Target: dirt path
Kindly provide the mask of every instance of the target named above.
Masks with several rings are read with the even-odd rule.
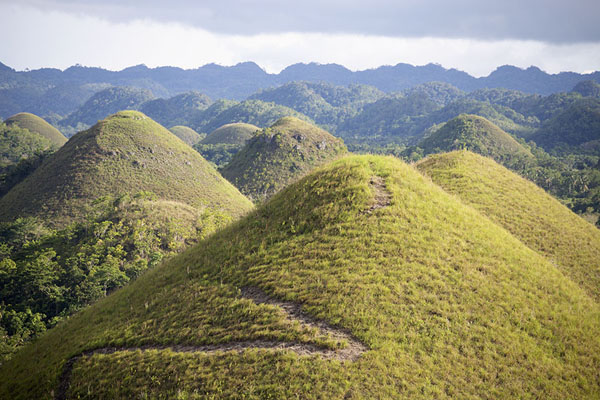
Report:
[[[370,207],[363,211],[363,213],[368,215],[377,209],[379,209],[391,205],[392,196],[390,192],[386,188],[384,179],[379,176],[374,176],[370,178],[369,186],[373,189],[374,193],[374,202]]]
[[[241,297],[249,299],[258,304],[267,304],[279,307],[289,320],[299,322],[301,325],[316,328],[323,334],[338,342],[344,343],[346,347],[336,350],[320,347],[314,344],[297,342],[287,342],[263,340],[243,341],[201,346],[171,345],[148,345],[136,347],[107,347],[88,350],[70,358],[64,365],[59,380],[59,384],[54,399],[61,400],[65,399],[69,388],[74,364],[83,357],[88,357],[98,354],[112,354],[118,352],[129,351],[168,350],[178,353],[195,353],[214,354],[231,351],[242,352],[248,349],[260,349],[280,351],[292,351],[301,356],[318,356],[325,359],[336,359],[342,361],[354,361],[369,349],[354,337],[349,331],[333,326],[324,321],[318,320],[303,311],[300,304],[278,300],[269,296],[259,288],[251,287],[241,288]]]

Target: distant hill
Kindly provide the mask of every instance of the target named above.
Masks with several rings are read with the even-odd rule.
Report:
[[[136,109],[145,102],[154,98],[154,95],[149,90],[130,87],[112,87],[103,90],[95,94],[88,100],[77,110],[64,119],[60,121],[61,126],[72,127],[76,129],[88,127],[116,112],[129,109],[132,110]]]
[[[419,142],[418,146],[423,149],[425,154],[444,152],[456,150],[468,150],[492,158],[501,163],[511,163],[519,159],[529,159],[533,162],[534,158],[530,151],[524,147],[508,134],[483,117],[467,114],[462,114],[446,123],[428,137]]]
[[[433,102],[440,106],[444,106],[465,96],[466,93],[452,85],[444,82],[428,82],[413,87],[402,92],[405,96],[409,97],[415,94],[424,94]]]
[[[186,126],[178,125],[179,126],[174,126],[169,129],[172,133],[186,143],[191,146],[201,141],[205,136],[204,134],[201,135],[192,129]]]
[[[544,123],[536,133],[530,138],[537,144],[547,150],[557,149],[561,147],[568,151],[597,154],[600,149],[600,100],[587,98],[579,100]]]
[[[31,132],[36,133],[50,140],[55,146],[62,146],[68,139],[59,131],[43,119],[31,113],[20,113],[7,118],[4,122],[9,126],[13,125],[18,125],[20,128],[27,129]]]
[[[282,117],[291,116],[304,120],[308,122],[312,122],[310,118],[290,108],[270,102],[265,102],[258,100],[247,100],[239,103],[223,101],[215,103],[208,108],[193,121],[192,120],[191,125],[197,132],[211,132],[226,124],[235,123],[245,123],[263,127],[269,126]]]
[[[445,190],[461,199],[464,203],[473,207],[510,232],[528,246],[546,257],[564,274],[579,285],[597,302],[600,298],[600,231],[596,228],[569,210],[555,199],[529,181],[522,178],[489,159],[469,152],[461,151],[431,156],[417,164],[417,168]]]
[[[270,127],[254,135],[240,151],[234,155],[230,163],[221,170],[223,176],[239,188],[241,192],[255,201],[263,201],[284,187],[316,167],[338,157],[346,152],[346,148],[341,140],[334,137],[327,132],[313,125],[294,117],[287,117],[279,120]]]
[[[600,98],[600,84],[594,81],[589,80],[587,81],[583,81],[578,83],[572,90],[572,91],[580,94],[585,97],[589,97]]]
[[[57,146],[52,143],[49,139],[26,129],[21,128],[17,125],[8,126],[4,123],[0,122],[0,174],[4,174],[9,167],[17,164],[22,160],[30,159],[41,153],[49,150],[53,151]]]
[[[252,124],[240,123],[232,123],[230,124],[226,124],[218,128],[205,137],[202,141],[202,144],[227,144],[244,145],[260,128]]]
[[[207,108],[212,104],[212,100],[207,96],[199,92],[188,92],[166,99],[156,99],[147,101],[139,106],[139,110],[162,125],[165,126],[183,125],[187,124],[196,117],[199,113]]]
[[[155,193],[159,199],[179,201],[195,207],[208,207],[233,216],[242,215],[252,207],[250,202],[216,172],[198,153],[160,125],[141,113],[134,111],[123,111],[104,119],[86,131],[79,133],[20,184],[16,186],[0,200],[0,220],[11,220],[21,216],[42,216],[52,224],[59,226],[84,217],[85,209],[96,199],[102,196],[138,192],[142,190]]]
[[[283,190],[248,217],[208,238],[196,247],[139,277],[135,282],[65,321],[16,354],[14,358],[0,368],[0,397],[14,400],[49,397],[64,398],[281,398],[367,399],[490,398],[594,398],[600,390],[599,306],[567,274],[457,196],[447,193],[413,168],[392,157],[351,156],[321,168]],[[509,186],[501,186],[506,193],[519,194]]]

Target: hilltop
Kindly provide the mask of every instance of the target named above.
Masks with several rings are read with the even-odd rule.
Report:
[[[226,124],[218,128],[205,137],[202,141],[202,144],[226,144],[243,145],[252,137],[254,133],[261,129],[255,125],[243,123],[232,123],[230,124]]]
[[[409,166],[391,157],[353,156],[332,163],[284,189],[255,212],[139,278],[135,282],[67,320],[21,351],[1,369],[0,397],[18,399],[53,397],[60,399],[91,396],[99,398],[317,398],[340,399],[389,398],[406,399],[455,398],[594,398],[599,391],[600,347],[600,309],[585,292],[545,258],[455,196],[448,194]]]
[[[444,152],[463,149],[490,157],[501,163],[514,163],[517,159],[534,161],[534,157],[529,150],[524,147],[507,133],[486,119],[476,115],[462,114],[445,123],[442,127],[420,142],[417,146],[423,149],[425,154]]]
[[[417,168],[445,190],[461,199],[464,203],[473,207],[510,232],[526,245],[545,256],[568,277],[582,287],[596,301],[600,300],[600,231],[596,228],[572,212],[551,196],[529,181],[499,165],[492,160],[466,151],[459,151],[445,154],[433,155],[419,162]]]
[[[205,136],[204,134],[200,134],[195,131],[191,128],[185,126],[179,125],[169,128],[169,132],[170,131],[180,139],[186,143],[191,146],[201,141]]]
[[[15,187],[0,200],[0,220],[6,221],[21,216],[42,216],[56,226],[84,218],[86,208],[97,198],[101,196],[148,191],[155,193],[159,199],[179,201],[195,207],[209,207],[233,216],[242,215],[252,207],[250,203],[195,151],[167,130],[143,114],[135,111],[123,111],[104,119],[91,128],[76,135],[21,183]]]
[[[316,167],[342,155],[347,151],[342,141],[334,137],[327,132],[313,125],[293,117],[287,117],[279,120],[270,127],[255,134],[247,143],[245,147],[234,155],[230,163],[221,170],[223,176],[235,185],[243,194],[256,201],[261,201],[269,197],[287,185]]]
[[[31,133],[36,133],[51,141],[56,146],[61,147],[68,139],[58,130],[43,119],[31,113],[19,113],[6,119],[4,122],[7,126],[16,125],[23,129],[28,129]]]

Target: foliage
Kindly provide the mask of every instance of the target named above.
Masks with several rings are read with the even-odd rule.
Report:
[[[168,99],[158,99],[148,100],[139,106],[139,110],[157,122],[164,126],[186,125],[204,110],[212,104],[212,100],[207,96],[196,91],[192,91],[175,96]]]
[[[47,231],[36,219],[17,219],[14,223],[0,223],[0,245],[3,251],[0,263],[0,332],[5,332],[2,341],[2,359],[6,360],[16,348],[82,307],[95,301],[138,277],[149,268],[154,267],[165,257],[179,252],[223,226],[231,220],[231,216],[208,209],[198,210],[184,204],[157,199],[151,192],[141,192],[134,196],[104,197],[96,201],[86,221],[73,224],[61,230]]]
[[[245,145],[235,144],[208,144],[198,143],[192,147],[199,152],[201,156],[215,166],[215,168],[223,168],[230,163],[234,155],[242,149]]]
[[[48,151],[52,151],[56,150],[56,146],[48,139],[36,133],[31,132],[27,129],[22,128],[16,125],[8,126],[0,121],[0,174],[5,175],[9,167],[14,166],[22,160],[33,159],[39,154]]]
[[[23,129],[26,129],[33,133],[36,133],[46,138],[52,142],[55,147],[60,147],[67,141],[66,137],[59,131],[43,119],[33,114],[27,113],[19,113],[8,118],[3,122],[9,126],[16,125]]]

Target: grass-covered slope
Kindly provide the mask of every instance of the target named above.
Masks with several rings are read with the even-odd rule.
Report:
[[[51,330],[1,367],[0,398],[82,398],[316,398],[339,399],[391,398],[400,399],[463,398],[596,398],[600,393],[600,316],[598,305],[556,267],[501,228],[397,159],[354,155],[335,162],[288,187],[255,212]],[[284,302],[302,305],[303,311],[349,332],[364,346],[350,359],[326,358],[314,349],[352,347],[348,339],[336,345],[333,337],[322,337],[322,327],[309,328],[276,303],[263,304],[248,297],[248,287],[259,288]],[[277,349],[259,348],[270,341],[297,346]],[[210,344],[222,344],[222,353]]]
[[[463,149],[472,151],[492,158],[499,162],[509,162],[515,159],[533,159],[531,152],[520,144],[507,133],[486,119],[476,115],[462,114],[445,123],[442,127],[420,142],[418,146],[423,148],[425,154],[444,152]]]
[[[9,167],[14,166],[23,160],[31,159],[44,152],[53,150],[54,146],[50,140],[36,133],[33,133],[27,129],[23,129],[16,125],[10,126],[0,122],[0,173],[4,173]]]
[[[195,131],[191,128],[186,126],[178,125],[169,128],[170,131],[183,141],[189,145],[192,146],[199,142],[204,138],[204,134],[200,134]]]
[[[6,119],[5,122],[8,126],[16,125],[23,129],[28,129],[30,132],[39,134],[52,142],[55,146],[60,147],[67,141],[67,138],[59,131],[43,119],[31,113],[19,113]]]
[[[244,145],[253,135],[257,131],[261,129],[253,124],[239,123],[232,123],[230,124],[226,124],[218,128],[205,137],[202,141],[202,144],[227,144]]]
[[[509,231],[526,245],[547,257],[549,261],[572,280],[581,286],[596,301],[600,300],[600,231],[567,208],[534,184],[499,165],[492,160],[466,151],[460,151],[430,156],[417,164],[418,169],[447,191],[459,197],[463,202],[472,206]]]
[[[100,122],[88,130],[78,134],[23,181],[15,187],[0,200],[0,220],[10,220],[20,216],[40,216],[56,225],[82,218],[87,205],[100,196],[149,191],[154,193],[161,199],[178,201],[197,207],[206,206],[237,217],[252,208],[250,202],[225,180],[195,151],[163,127],[141,113],[133,111],[124,111],[113,115]]]
[[[346,149],[342,141],[323,130],[313,125],[293,117],[286,117],[279,120],[269,128],[255,134],[247,143],[245,147],[234,155],[230,163],[221,170],[223,175],[247,196],[256,201],[261,201],[271,196],[279,190],[308,172],[312,169],[345,153]]]

